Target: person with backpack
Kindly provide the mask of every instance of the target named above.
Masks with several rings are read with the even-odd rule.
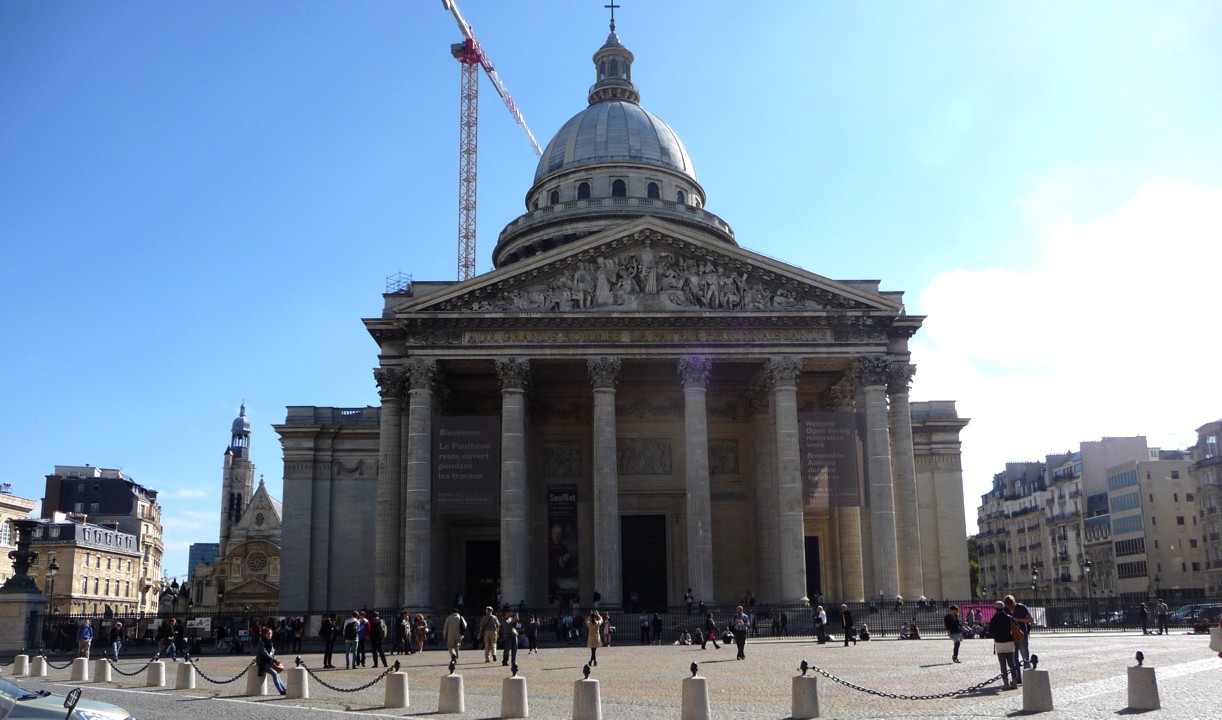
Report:
[[[323,667],[334,669],[333,658],[333,653],[335,641],[337,616],[332,614],[323,618],[318,635],[324,644]]]
[[[730,622],[730,626],[737,649],[738,653],[736,659],[745,660],[745,643],[750,623],[749,617],[745,614],[743,606],[739,604],[736,608],[735,613]]]
[[[345,669],[349,669],[357,667],[358,661],[358,645],[360,626],[359,611],[353,611],[350,618],[345,621],[342,632],[345,642]]]
[[[442,633],[452,661],[456,663],[458,659],[458,655],[461,642],[467,630],[467,624],[458,607],[455,607],[444,622]]]
[[[378,667],[377,664],[380,656],[383,667],[388,667],[383,645],[387,634],[387,627],[384,621],[382,620],[378,611],[373,610],[369,619],[369,633],[370,653],[372,657],[372,664],[374,668]]]

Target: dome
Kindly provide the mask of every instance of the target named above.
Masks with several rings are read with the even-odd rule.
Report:
[[[538,164],[534,179],[537,185],[549,175],[589,164],[610,162],[647,164],[667,168],[685,175],[695,182],[696,175],[691,159],[679,138],[665,122],[636,103],[623,100],[603,100],[590,105],[567,121],[548,144]]]
[[[232,435],[236,436],[243,435],[250,435],[251,427],[249,420],[245,417],[245,406],[243,402],[241,406],[239,417],[235,418],[232,424]]]

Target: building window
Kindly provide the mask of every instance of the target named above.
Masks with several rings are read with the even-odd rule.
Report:
[[[658,184],[654,182],[649,182],[647,188],[647,197],[651,199],[660,199],[660,189]]]
[[[10,520],[4,520],[0,525],[0,545],[8,546],[12,546],[12,528]]]
[[[94,579],[94,587],[93,592],[95,595],[99,593],[100,579],[96,577]]]
[[[106,578],[104,586],[104,594],[109,595],[110,591],[110,580]]]
[[[1177,516],[1176,519],[1177,525],[1183,525],[1185,524],[1185,520],[1184,516]]]
[[[1192,493],[1186,493],[1186,499],[1185,497],[1186,502],[1194,502],[1194,494]]]
[[[84,554],[83,559],[84,557],[84,567],[89,567],[89,558],[88,554]]]
[[[676,202],[680,203],[682,204],[686,202],[686,196],[683,190],[678,190],[676,194]]]
[[[1198,547],[1197,543],[1197,539],[1191,539],[1189,540],[1190,548],[1194,549]]]
[[[560,200],[560,195],[558,190],[552,190],[549,196],[549,204],[554,205],[559,204]]]
[[[88,578],[82,578],[82,587],[81,591],[84,595],[88,593]]]
[[[1179,479],[1179,474],[1178,470],[1172,470],[1171,473],[1171,479]]]
[[[112,560],[111,558],[107,558],[107,570],[111,569],[112,565]]]
[[[1192,569],[1195,573],[1200,571],[1200,563],[1198,562],[1193,562],[1192,565]]]
[[[626,197],[626,183],[621,179],[615,179],[612,184],[612,197]]]
[[[591,188],[589,182],[581,182],[578,187],[577,192],[578,199],[586,199],[590,198]]]

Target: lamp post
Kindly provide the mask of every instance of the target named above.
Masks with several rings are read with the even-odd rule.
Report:
[[[1090,632],[1093,624],[1093,581],[1091,577],[1092,564],[1090,559],[1086,558],[1084,564],[1084,572],[1088,597],[1087,622],[1088,632]]]
[[[48,585],[48,596],[49,614],[55,615],[54,594],[54,582],[59,569],[53,552],[49,556],[48,572],[49,576]]]
[[[1031,577],[1032,597],[1033,602],[1037,601],[1037,595],[1039,576],[1038,570],[1033,569]]]

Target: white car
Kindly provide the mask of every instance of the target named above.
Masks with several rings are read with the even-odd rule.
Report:
[[[130,712],[120,707],[107,703],[79,699],[81,691],[78,687],[65,696],[55,695],[45,691],[30,691],[6,680],[0,679],[0,720],[43,719],[65,720],[69,718],[76,720],[135,720]],[[71,708],[67,715],[66,711]]]

